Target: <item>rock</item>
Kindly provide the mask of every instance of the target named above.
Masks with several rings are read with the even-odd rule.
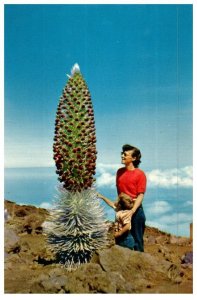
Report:
[[[174,264],[173,264],[169,267],[168,272],[168,278],[172,280],[172,281],[176,283],[180,283],[182,280],[180,274],[181,272],[179,268]]]
[[[59,268],[60,267],[55,267],[48,272],[49,277],[58,276],[62,275],[62,274],[65,269]]]
[[[168,234],[167,236],[163,235],[160,235],[155,238],[155,242],[158,244],[165,244],[169,243],[170,238],[169,238]]]
[[[185,253],[185,254],[186,255],[182,256],[181,261],[182,264],[193,264],[193,252],[192,251],[190,252]]]
[[[162,245],[159,245],[158,250],[158,252],[160,252],[165,255],[165,254],[169,252],[168,248]]]
[[[24,230],[29,234],[34,233],[38,234],[42,233],[43,229],[42,228],[42,223],[43,223],[45,218],[44,217],[43,215],[38,215],[35,213],[32,214],[27,216],[26,215],[24,222]]]
[[[148,236],[150,237],[146,237],[145,242],[146,240],[146,244],[150,244],[149,245],[157,243],[156,242],[156,238],[153,236]]]
[[[19,252],[20,247],[18,243],[19,239],[19,238],[13,229],[11,229],[5,225],[4,234],[4,243],[5,253],[6,255],[11,252],[15,253]]]
[[[162,278],[167,280],[167,271],[171,264],[164,260],[160,260],[153,256],[149,254],[130,250],[116,245],[109,249],[98,251],[97,254],[99,257],[99,261],[101,266],[103,270],[109,274],[113,272],[118,273],[122,276],[127,283],[131,286],[133,291],[141,289],[151,285],[152,282],[157,286],[158,278]]]
[[[86,293],[84,292],[93,293],[116,293],[116,286],[115,281],[111,279],[114,278],[114,275],[110,278],[107,273],[103,271],[100,265],[96,264],[89,263],[89,264],[82,265],[81,267],[72,274],[72,283],[70,278],[66,285],[66,290],[70,289],[72,292],[77,293],[81,293],[79,292]],[[74,281],[77,284],[73,285]]]
[[[158,251],[158,252],[162,253],[164,258],[168,261],[170,262],[174,261],[173,260],[172,256],[169,250],[166,246],[160,245],[159,244]]]
[[[59,277],[55,276],[51,276],[53,277],[48,278],[45,280],[40,281],[40,286],[41,284],[43,288],[46,293],[56,293],[61,290],[61,287],[64,286],[66,279],[65,277],[57,276]]]
[[[188,244],[189,240],[189,238],[183,237],[179,237],[172,235],[170,239],[170,243],[173,244],[183,245]]]
[[[8,221],[10,218],[10,216],[7,209],[5,207],[4,212],[4,222]]]

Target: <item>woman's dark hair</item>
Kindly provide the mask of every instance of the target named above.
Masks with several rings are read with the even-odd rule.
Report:
[[[133,163],[134,167],[137,168],[138,168],[138,167],[141,162],[141,153],[139,149],[135,147],[128,144],[126,144],[122,146],[122,148],[123,152],[132,150],[133,151],[132,156],[134,158],[136,158],[135,162],[134,160]]]

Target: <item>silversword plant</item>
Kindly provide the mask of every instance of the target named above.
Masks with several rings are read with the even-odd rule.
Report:
[[[56,115],[54,145],[53,143],[54,158],[57,170],[58,178],[61,183],[59,187],[57,199],[44,226],[45,233],[47,237],[49,247],[56,255],[57,261],[64,264],[66,266],[73,267],[89,261],[95,250],[105,247],[107,243],[107,227],[104,212],[96,195],[97,194],[93,185],[96,166],[96,144],[95,125],[93,108],[90,93],[77,64],[72,68],[71,74],[60,99]]]

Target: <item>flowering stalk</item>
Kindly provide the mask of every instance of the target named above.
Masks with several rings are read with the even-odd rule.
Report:
[[[79,191],[91,187],[93,183],[96,165],[96,155],[97,153],[95,143],[96,145],[95,125],[93,108],[90,93],[77,64],[75,64],[72,70],[72,74],[69,79],[64,89],[61,97],[59,103],[56,115],[54,145],[53,144],[54,157],[59,181],[63,183],[64,188],[70,191]]]

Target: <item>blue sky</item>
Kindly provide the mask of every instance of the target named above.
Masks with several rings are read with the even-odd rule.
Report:
[[[90,89],[95,112],[97,135],[98,163],[119,163],[121,147],[124,143],[134,144],[141,149],[143,156],[143,167],[147,169],[184,167],[192,164],[192,5],[160,5],[5,5],[5,166],[10,167],[41,166],[53,165],[52,154],[53,133],[56,109],[60,94],[67,80],[67,76],[73,64],[78,61],[82,73]]]

